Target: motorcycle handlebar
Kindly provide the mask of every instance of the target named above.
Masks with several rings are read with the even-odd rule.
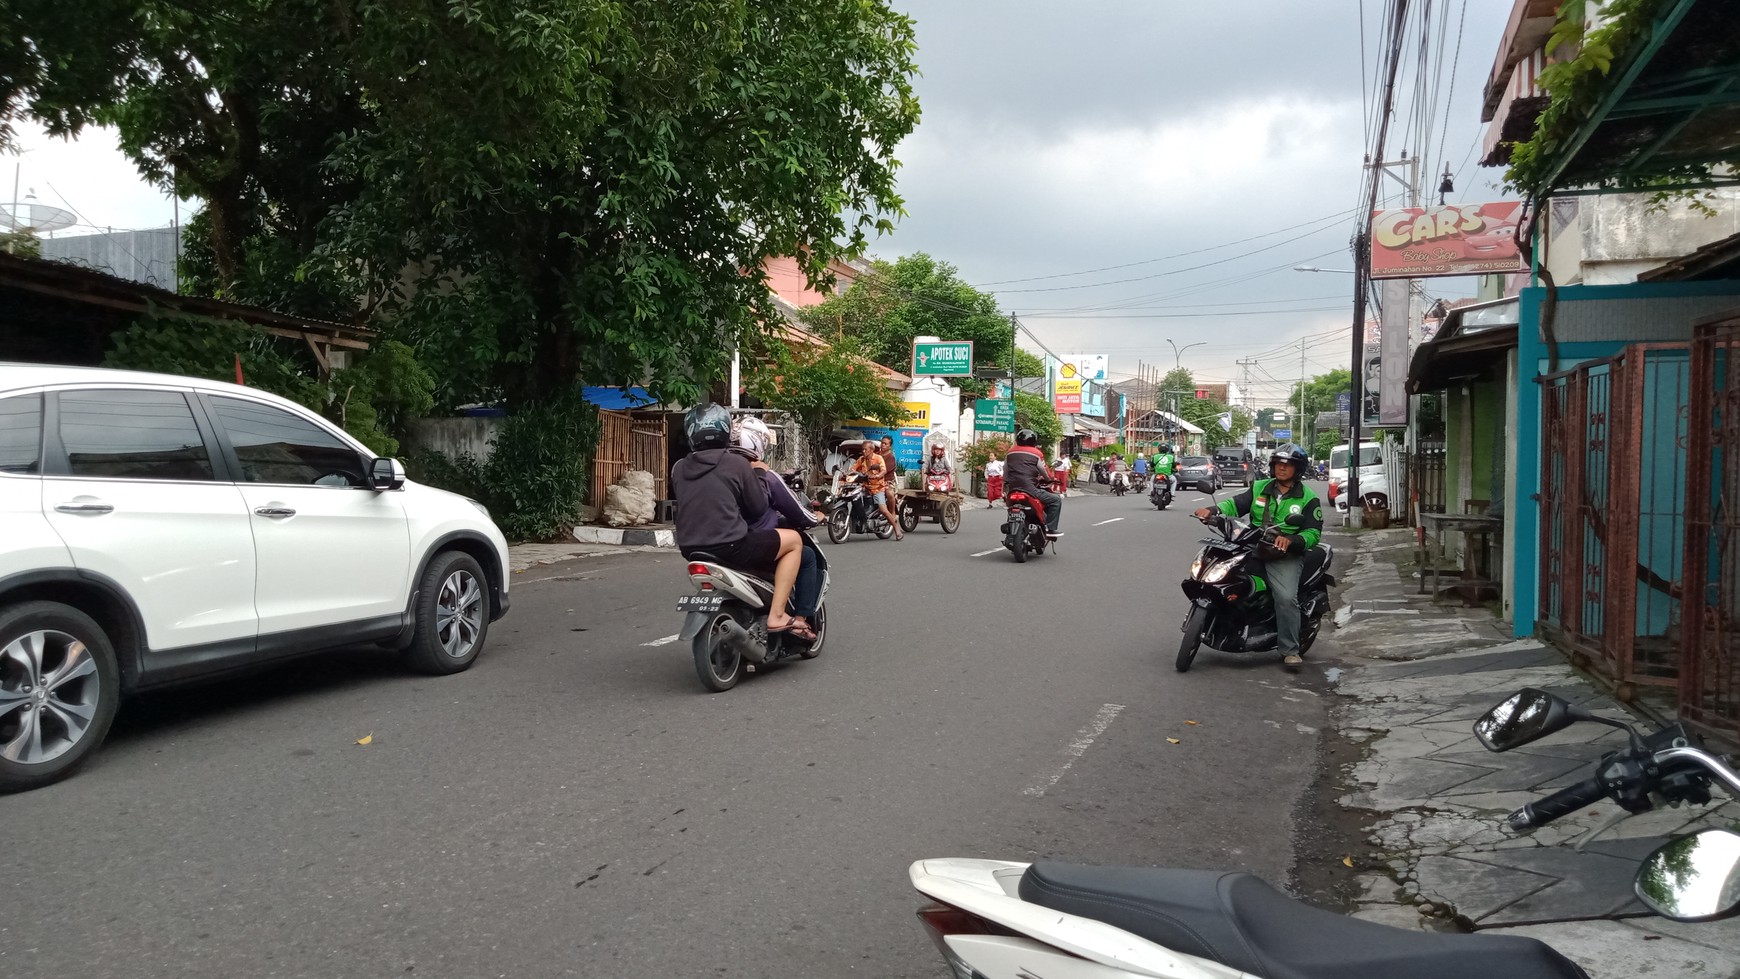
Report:
[[[1538,828],[1606,798],[1606,791],[1598,778],[1591,778],[1567,787],[1537,801],[1526,804],[1506,817],[1507,825],[1514,831],[1523,831]]]

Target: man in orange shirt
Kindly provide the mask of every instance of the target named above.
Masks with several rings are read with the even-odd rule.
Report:
[[[872,499],[893,527],[894,539],[899,541],[903,536],[897,518],[892,508],[888,477],[888,467],[875,442],[866,440],[862,445],[862,455],[853,470],[866,476],[866,489]]]

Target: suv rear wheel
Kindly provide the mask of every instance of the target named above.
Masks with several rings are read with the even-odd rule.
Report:
[[[490,618],[488,580],[478,562],[467,553],[447,550],[436,556],[424,571],[417,593],[414,636],[405,654],[408,664],[417,671],[437,675],[456,673],[468,669],[484,646]]]
[[[0,607],[0,792],[43,786],[71,772],[104,740],[119,702],[119,674],[113,647],[100,625],[80,610],[57,602],[29,601]]]

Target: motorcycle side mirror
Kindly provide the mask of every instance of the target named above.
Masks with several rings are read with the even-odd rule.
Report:
[[[1725,829],[1711,828],[1671,840],[1657,849],[1641,862],[1633,887],[1639,900],[1656,913],[1671,920],[1687,922],[1718,920],[1740,914],[1740,835]]]
[[[1488,751],[1501,752],[1530,743],[1550,735],[1584,718],[1577,716],[1580,712],[1568,702],[1548,692],[1533,688],[1525,688],[1492,708],[1473,724],[1473,733]]]

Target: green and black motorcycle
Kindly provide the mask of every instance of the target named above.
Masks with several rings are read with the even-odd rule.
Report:
[[[1183,624],[1183,635],[1175,664],[1178,672],[1188,671],[1201,645],[1229,653],[1273,652],[1279,646],[1273,598],[1262,572],[1261,551],[1274,540],[1275,528],[1259,528],[1247,520],[1212,513],[1205,522],[1220,535],[1201,539],[1203,547],[1191,565],[1190,575],[1181,585],[1191,605]],[[1318,634],[1321,620],[1329,608],[1328,590],[1336,583],[1329,572],[1333,559],[1333,548],[1321,543],[1306,553],[1300,581],[1301,630],[1300,651],[1308,652]]]

